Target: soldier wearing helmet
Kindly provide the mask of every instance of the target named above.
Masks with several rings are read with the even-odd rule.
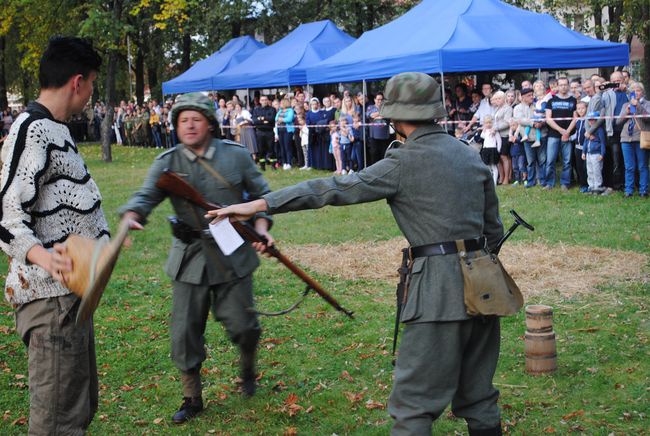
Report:
[[[255,355],[261,331],[257,316],[253,310],[252,275],[259,263],[254,247],[262,252],[264,247],[245,244],[228,256],[224,255],[207,229],[208,221],[203,218],[204,211],[181,198],[169,196],[177,217],[172,245],[165,268],[173,283],[173,301],[171,325],[171,357],[180,372],[183,394],[183,403],[172,419],[174,423],[183,423],[203,410],[200,369],[206,357],[204,332],[209,311],[222,322],[230,338],[240,349],[240,372],[243,394],[251,397],[255,392]],[[218,127],[213,105],[209,98],[201,93],[191,93],[180,96],[172,108],[172,121],[180,141],[178,146],[158,156],[151,167],[143,185],[120,210],[123,219],[134,220],[144,224],[151,211],[169,195],[155,185],[163,171],[168,168],[184,178],[210,202],[229,204],[241,202],[246,198],[258,198],[270,191],[268,184],[257,169],[246,148],[231,141],[215,139],[214,134]],[[268,232],[272,222],[266,214],[258,214],[254,219],[255,229],[273,242]]]
[[[455,415],[466,419],[470,435],[501,435],[499,411],[497,405],[498,391],[491,385],[499,354],[499,320],[495,317],[474,317],[467,314],[463,293],[464,285],[455,242],[462,240],[468,253],[494,249],[504,232],[498,211],[498,202],[490,171],[474,150],[449,135],[436,121],[446,116],[439,85],[430,76],[420,73],[403,73],[392,77],[387,83],[381,116],[392,120],[395,130],[406,138],[405,144],[389,149],[382,160],[357,173],[306,181],[265,195],[261,199],[207,213],[214,217],[234,216],[240,219],[262,212],[271,214],[318,208],[328,205],[346,205],[386,199],[396,221],[410,245],[404,275],[409,277],[408,285],[400,300],[399,320],[406,325],[396,361],[394,384],[387,408],[394,420],[393,435],[416,435],[431,434],[432,425],[450,402]]]

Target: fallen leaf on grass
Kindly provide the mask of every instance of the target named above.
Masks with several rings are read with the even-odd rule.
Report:
[[[12,426],[21,426],[26,424],[27,422],[27,417],[23,416],[20,417],[12,422]]]
[[[161,423],[163,420],[163,418],[157,418],[153,420],[153,423],[157,425]]]
[[[296,436],[298,433],[298,431],[296,427],[289,427],[283,432],[284,436]]]
[[[15,374],[14,378],[15,376],[15,379],[21,380],[19,379],[24,379],[26,376],[22,374]]]
[[[348,400],[352,403],[356,403],[362,400],[363,398],[363,392],[356,393],[348,392],[344,392],[344,394]]]
[[[128,385],[124,385],[120,387],[120,390],[127,392],[129,392],[135,389],[134,387]]]
[[[99,416],[99,420],[102,421],[106,421],[108,420],[108,416],[104,414],[100,415]]]
[[[294,393],[290,393],[287,397],[284,402],[285,405],[289,405],[294,404],[298,402],[298,396]]]
[[[545,434],[546,433],[556,433],[556,430],[554,428],[549,426],[550,427],[547,427],[543,430]]]
[[[587,370],[587,371],[593,374],[596,374],[594,373],[598,372],[598,368],[593,367],[589,367],[585,369]]]
[[[292,404],[287,407],[289,416],[292,417],[298,414],[299,411],[304,410],[304,408],[298,404]]]
[[[353,379],[347,370],[343,370],[339,378],[344,379],[352,383]]]
[[[382,411],[385,407],[384,404],[377,401],[375,401],[371,399],[369,399],[365,404],[365,408],[369,410],[378,409],[382,409]]]
[[[569,420],[578,416],[584,416],[585,412],[584,410],[580,409],[580,410],[573,412],[563,416],[562,419],[566,421],[567,420]]]
[[[10,410],[6,410],[3,415],[2,417],[3,421],[7,421],[10,417],[11,412]]]
[[[308,414],[314,411],[315,410],[314,406],[309,406],[305,411],[305,413],[309,413]]]
[[[279,345],[287,341],[290,338],[264,338],[266,339],[262,339],[259,343],[261,344],[265,344],[269,343],[277,345]]]
[[[615,389],[617,390],[625,388],[625,385],[618,383],[617,382],[614,386]]]
[[[270,389],[277,392],[282,391],[287,389],[286,385],[283,381],[279,381]]]
[[[223,401],[224,400],[226,400],[228,396],[227,395],[225,392],[220,392],[218,396],[219,399]]]

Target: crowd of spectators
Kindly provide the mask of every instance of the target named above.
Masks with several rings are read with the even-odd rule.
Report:
[[[575,185],[584,193],[608,195],[615,191],[623,191],[626,197],[632,197],[636,189],[641,197],[648,197],[648,158],[650,150],[641,148],[641,131],[650,131],[650,118],[633,118],[632,115],[649,115],[650,103],[645,98],[643,83],[633,81],[626,72],[616,71],[607,80],[595,74],[583,82],[562,77],[550,80],[548,85],[539,80],[534,82],[524,81],[519,89],[494,90],[492,84],[484,83],[479,90],[471,90],[464,84],[458,84],[453,93],[448,89],[446,93],[446,105],[451,120],[446,124],[449,133],[467,141],[479,151],[483,160],[492,170],[495,184],[515,184],[531,188],[538,185],[550,191],[557,185],[556,165],[560,164],[559,185],[563,191]]]
[[[648,159],[650,151],[641,147],[641,131],[650,131],[650,119],[631,115],[649,115],[650,109],[643,85],[631,79],[627,72],[615,71],[607,80],[595,74],[583,82],[562,77],[548,81],[523,81],[517,89],[496,89],[488,82],[474,89],[462,82],[445,91],[445,102],[449,117],[446,124],[448,132],[476,148],[486,165],[490,167],[496,185],[520,185],[530,188],[537,186],[550,190],[557,185],[556,164],[560,166],[559,185],[563,191],[577,185],[580,192],[606,195],[623,190],[626,197],[631,197],[636,189],[641,197],[648,197]],[[361,92],[354,94],[347,90],[318,98],[297,87],[290,95],[262,95],[257,91],[251,101],[241,101],[236,94],[227,99],[219,94],[209,94],[214,103],[221,138],[242,143],[263,171],[268,168],[288,170],[292,168],[329,170],[341,175],[357,171],[382,159],[395,135],[388,121],[379,116],[385,95],[380,92],[367,99]],[[171,100],[160,104],[155,98],[142,106],[123,101],[114,109],[113,142],[127,146],[170,148],[178,142],[171,120]],[[98,141],[101,137],[101,125],[107,111],[104,103],[97,102],[68,122],[76,141]],[[0,144],[4,139],[19,111],[0,110]]]

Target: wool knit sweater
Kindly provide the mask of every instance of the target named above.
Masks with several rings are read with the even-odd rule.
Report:
[[[97,239],[108,236],[108,226],[101,207],[101,196],[97,186],[91,177],[66,125],[55,120],[47,108],[36,102],[29,105],[27,111],[19,116],[12,126],[2,151],[3,168],[0,183],[0,247],[10,258],[5,287],[5,297],[14,307],[39,299],[64,295],[71,291],[52,278],[46,270],[27,261],[26,256],[29,250],[38,244],[50,250],[55,243],[62,242],[71,234]]]

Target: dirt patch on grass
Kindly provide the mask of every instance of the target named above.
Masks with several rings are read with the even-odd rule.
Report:
[[[503,247],[500,258],[525,295],[531,296],[558,292],[565,297],[579,293],[594,292],[599,285],[624,281],[649,281],[648,274],[643,271],[648,262],[648,256],[640,253],[591,247],[567,245],[548,245],[540,243],[532,244],[508,244]],[[401,261],[401,248],[407,245],[405,240],[400,237],[388,241],[374,242],[354,242],[337,245],[323,246],[316,244],[283,247],[283,251],[291,258],[299,261],[301,265],[316,272],[340,278],[355,280],[378,280],[394,283],[398,280],[397,269]]]

